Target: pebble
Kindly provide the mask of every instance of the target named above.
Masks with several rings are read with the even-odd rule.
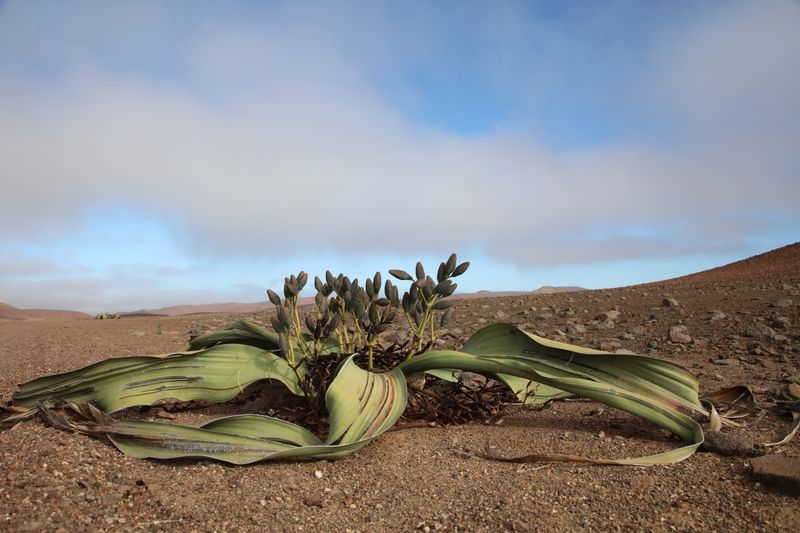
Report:
[[[762,338],[778,342],[783,342],[787,340],[786,337],[778,333],[770,327],[757,321],[754,321],[749,324],[743,334],[743,336],[753,338]]]
[[[670,341],[677,343],[690,343],[692,340],[691,336],[688,333],[688,328],[684,325],[675,325],[670,327],[668,336]]]
[[[784,316],[774,317],[771,321],[771,327],[782,330],[788,330],[791,326],[791,322],[789,318]]]
[[[570,324],[567,328],[567,333],[571,335],[581,335],[585,334],[587,330],[585,326],[580,324]]]
[[[714,312],[710,318],[710,322],[715,322],[727,318],[726,314],[720,311],[714,311]]]
[[[680,305],[679,303],[675,298],[671,297],[665,297],[662,301],[662,306],[667,307],[679,307]]]
[[[309,495],[304,500],[305,505],[312,507],[320,507],[320,508],[324,506],[324,502],[321,496],[314,495]]]
[[[769,485],[782,492],[795,496],[800,496],[800,457],[790,457],[779,455],[765,455],[765,456],[752,459],[750,462],[753,477],[758,481],[764,484]]]
[[[608,310],[596,316],[596,320],[603,321],[609,321],[607,320],[615,321],[619,318],[621,313],[616,310]]]

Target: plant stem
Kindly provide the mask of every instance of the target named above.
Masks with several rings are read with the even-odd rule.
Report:
[[[353,320],[354,326],[354,342],[361,344],[365,343],[363,331],[359,324],[355,313],[352,313]]]
[[[425,329],[429,320],[431,320],[431,343],[434,339],[434,327],[432,319],[433,312],[432,308],[438,298],[437,294],[433,296],[430,301],[425,298],[424,295],[420,295],[424,304],[424,313],[419,325],[419,332],[414,335],[417,340],[417,346],[416,351],[421,350],[424,337]]]
[[[299,342],[300,347],[306,356],[310,356],[310,350],[307,343],[305,341],[302,336],[302,330],[296,303],[298,298],[295,296],[290,300],[292,311],[292,321],[294,325],[295,331],[295,335]]]
[[[343,301],[339,307],[339,314],[341,318],[342,331],[345,343],[345,348],[347,351],[351,350],[350,340],[348,332],[347,319],[347,315]]]

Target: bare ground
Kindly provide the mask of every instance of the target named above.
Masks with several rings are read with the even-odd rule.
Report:
[[[38,422],[23,423],[0,435],[0,529],[12,531],[141,530],[211,531],[240,530],[342,531],[425,530],[447,531],[684,530],[800,531],[799,501],[753,481],[747,459],[700,452],[678,465],[654,467],[593,467],[558,464],[511,464],[490,462],[468,454],[492,445],[494,453],[513,455],[537,452],[565,452],[601,457],[624,457],[656,452],[681,445],[662,430],[627,414],[586,402],[560,402],[539,411],[513,407],[499,420],[463,426],[408,429],[389,432],[360,452],[336,462],[264,463],[239,468],[206,461],[162,462],[130,459],[102,441],[49,428]],[[723,275],[611,290],[460,301],[443,345],[456,347],[487,322],[511,322],[548,337],[589,346],[651,354],[683,365],[699,376],[704,392],[746,382],[763,401],[789,382],[800,381],[800,268],[791,265],[781,271],[746,271],[738,276]],[[203,317],[141,318],[102,321],[86,320],[0,321],[0,395],[7,401],[16,384],[49,373],[65,371],[109,356],[167,352],[181,347],[192,324],[213,330],[239,315],[208,315]],[[768,417],[753,426],[735,432],[758,441],[777,441],[788,428],[788,420]],[[226,407],[180,414],[178,421],[200,421],[225,413]],[[692,342],[670,342],[669,329],[684,324]],[[794,442],[776,451],[787,456],[800,456],[800,444]],[[620,316],[610,321],[603,313],[616,310]],[[677,300],[678,306],[663,305],[667,297]]]

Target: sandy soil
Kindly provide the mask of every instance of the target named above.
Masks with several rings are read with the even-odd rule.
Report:
[[[12,531],[140,530],[211,531],[242,530],[341,531],[428,530],[445,531],[694,530],[765,531],[800,531],[799,501],[753,481],[747,459],[700,453],[677,465],[654,467],[593,467],[556,464],[510,464],[490,462],[462,453],[491,445],[496,453],[511,455],[538,452],[566,452],[609,458],[640,455],[680,445],[665,432],[629,415],[588,402],[560,402],[540,411],[511,407],[500,420],[457,427],[418,428],[389,432],[357,454],[336,462],[267,463],[238,468],[207,461],[162,462],[128,459],[107,443],[28,422],[0,434],[0,529]],[[473,332],[491,321],[511,322],[548,337],[610,350],[622,349],[658,356],[684,365],[700,377],[702,391],[746,382],[763,401],[788,382],[800,382],[800,264],[777,271],[745,269],[738,274],[610,290],[459,301],[444,346],[458,346]],[[179,350],[193,324],[211,330],[240,315],[210,315],[201,317],[139,318],[103,320],[0,321],[0,393],[6,402],[17,383],[48,373],[64,371],[110,356]],[[736,433],[764,442],[779,439],[788,427],[788,420],[769,417]],[[225,407],[179,415],[178,421],[199,421],[225,412]],[[669,331],[674,325],[685,325],[692,342],[670,342]],[[800,456],[800,442],[776,450],[788,456]],[[665,305],[664,298],[673,298],[679,305]],[[608,311],[619,311],[619,316],[609,321]]]

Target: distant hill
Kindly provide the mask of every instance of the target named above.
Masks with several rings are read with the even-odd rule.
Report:
[[[452,299],[469,299],[478,298],[501,297],[528,294],[528,292],[522,291],[495,291],[481,290],[473,293],[456,293],[452,295]]]
[[[124,316],[176,316],[196,314],[225,313],[245,313],[262,311],[273,309],[273,305],[266,301],[251,303],[229,302],[223,303],[195,304],[179,305],[121,313]],[[521,291],[492,291],[482,290],[474,293],[457,293],[453,295],[453,299],[463,299],[519,295],[529,293]],[[314,304],[314,297],[304,297],[297,300],[300,306]]]
[[[262,311],[272,307],[269,302],[265,302],[245,303],[233,302],[202,304],[194,304],[178,305],[153,309],[141,310],[128,313],[122,313],[123,316],[163,315],[172,316],[212,313],[244,313]]]
[[[62,310],[36,309],[21,309],[5,303],[0,303],[0,319],[21,320],[63,319],[73,319],[88,318],[91,316],[82,312]]]
[[[722,266],[664,281],[658,283],[669,284],[695,282],[715,282],[738,281],[789,274],[800,275],[800,242],[799,242]]]
[[[530,292],[533,294],[550,294],[570,292],[583,291],[588,289],[576,286],[543,286]]]

